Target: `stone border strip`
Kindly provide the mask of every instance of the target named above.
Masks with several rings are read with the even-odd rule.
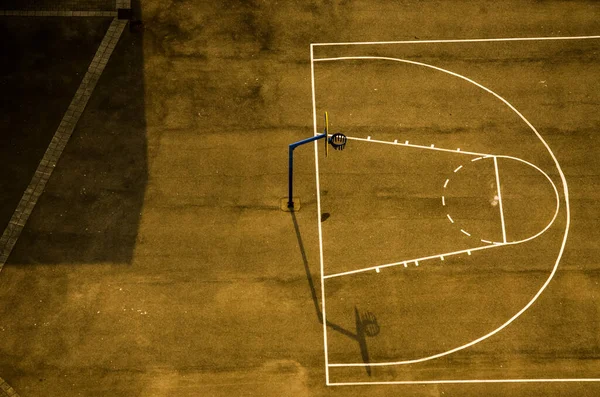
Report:
[[[52,10],[0,10],[0,16],[30,16],[45,17],[49,16],[70,17],[117,17],[119,9],[131,10],[131,0],[115,0],[115,7],[113,11],[87,11],[83,10],[79,11],[69,10],[58,10],[60,9]]]
[[[71,17],[116,17],[118,12],[114,11],[66,11],[50,10],[46,11],[40,10],[0,10],[0,16],[31,16],[44,17],[48,16]]]
[[[39,164],[31,181],[23,195],[8,225],[0,238],[0,271],[8,258],[46,185],[83,111],[86,106],[97,83],[128,21],[115,18],[108,29],[88,69],[42,159]]]
[[[0,379],[0,397],[19,397],[18,393],[9,385],[1,378]]]

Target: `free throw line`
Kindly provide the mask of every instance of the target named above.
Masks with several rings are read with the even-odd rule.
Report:
[[[502,231],[503,239],[503,243],[507,243],[506,231],[502,200],[500,183],[498,166],[497,157],[495,156],[493,157],[496,177],[497,189],[498,201],[501,219]]]
[[[537,379],[533,378],[531,379],[476,379],[454,380],[409,381],[388,381],[360,382],[341,382],[331,383],[330,386],[358,386],[381,385],[414,385],[437,384],[468,384],[491,383],[544,383],[579,382],[600,382],[600,378],[541,378]]]

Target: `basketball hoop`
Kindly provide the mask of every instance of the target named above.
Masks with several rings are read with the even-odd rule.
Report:
[[[330,138],[328,133],[329,129],[329,122],[328,113],[325,111],[324,124],[324,133],[290,144],[288,148],[289,157],[288,178],[288,193],[287,204],[283,198],[280,205],[283,211],[294,211],[295,209],[293,194],[293,152],[296,147],[318,140],[323,139],[325,144],[325,155],[327,158],[328,152],[328,147],[329,143],[335,150],[342,150],[345,148],[347,141],[347,137],[341,133],[335,133]]]
[[[335,133],[329,138],[329,142],[334,149],[337,150],[343,150],[345,147],[347,142],[347,138],[344,134],[340,133]]]

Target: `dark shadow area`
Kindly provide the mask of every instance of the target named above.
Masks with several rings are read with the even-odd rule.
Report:
[[[379,333],[379,329],[376,318],[372,313],[368,312],[362,316],[356,306],[354,312],[356,331],[354,333],[328,320],[326,321],[327,327],[348,337],[358,343],[362,360],[365,364],[365,369],[368,375],[371,376],[371,369],[366,336],[373,337]],[[320,306],[316,290],[310,269],[299,227],[295,213],[290,211],[303,262],[305,271],[317,317],[319,322],[323,325],[323,315]]]
[[[81,11],[114,11],[115,5],[115,0],[88,0],[84,1],[78,0],[62,0],[58,1],[54,0],[2,0],[0,3],[0,9],[5,10],[38,10],[51,11],[58,10]]]
[[[0,230],[4,230],[30,181],[90,63],[110,23],[108,18],[75,18],[0,17],[0,50],[3,60],[0,64],[0,123],[2,127],[0,133]]]
[[[6,264],[105,263],[130,263],[133,255],[148,176],[143,63],[143,30],[130,31],[128,25],[123,32],[67,145],[46,187]],[[71,25],[76,18],[56,18],[57,42],[88,34],[85,28]],[[76,84],[67,91],[71,93],[70,101],[84,75],[79,72],[69,74],[64,72],[60,75],[75,79]],[[66,109],[51,111],[54,131]],[[99,41],[85,48],[92,53],[84,67],[84,73],[99,45]],[[54,78],[52,72],[40,70],[37,77],[41,81]],[[68,67],[68,58],[55,59],[58,69]],[[25,42],[22,47],[23,55],[27,59],[29,49],[33,44]],[[19,179],[25,187],[31,179],[22,174]],[[101,39],[111,21],[101,18],[104,22]],[[27,89],[22,95],[27,98],[36,94]],[[39,19],[28,17],[29,24],[35,26]],[[31,164],[34,170],[39,159]],[[39,62],[48,62],[43,56]],[[72,48],[67,54],[78,51]],[[29,128],[35,130],[38,123]],[[28,133],[20,131],[21,136]]]

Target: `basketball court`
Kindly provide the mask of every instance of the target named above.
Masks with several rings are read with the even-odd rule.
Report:
[[[600,388],[599,209],[599,82],[600,28],[596,1],[474,3],[469,1],[377,2],[358,1],[265,3],[252,1],[190,2],[72,0],[57,2],[9,1],[0,12],[0,31],[9,61],[3,68],[2,82],[12,94],[3,101],[7,129],[0,150],[4,176],[0,181],[0,396],[351,396],[596,396]],[[295,149],[293,170],[295,211],[287,209],[289,145],[319,136],[325,130],[333,140],[326,158],[323,139]],[[131,25],[129,10],[144,24]]]

